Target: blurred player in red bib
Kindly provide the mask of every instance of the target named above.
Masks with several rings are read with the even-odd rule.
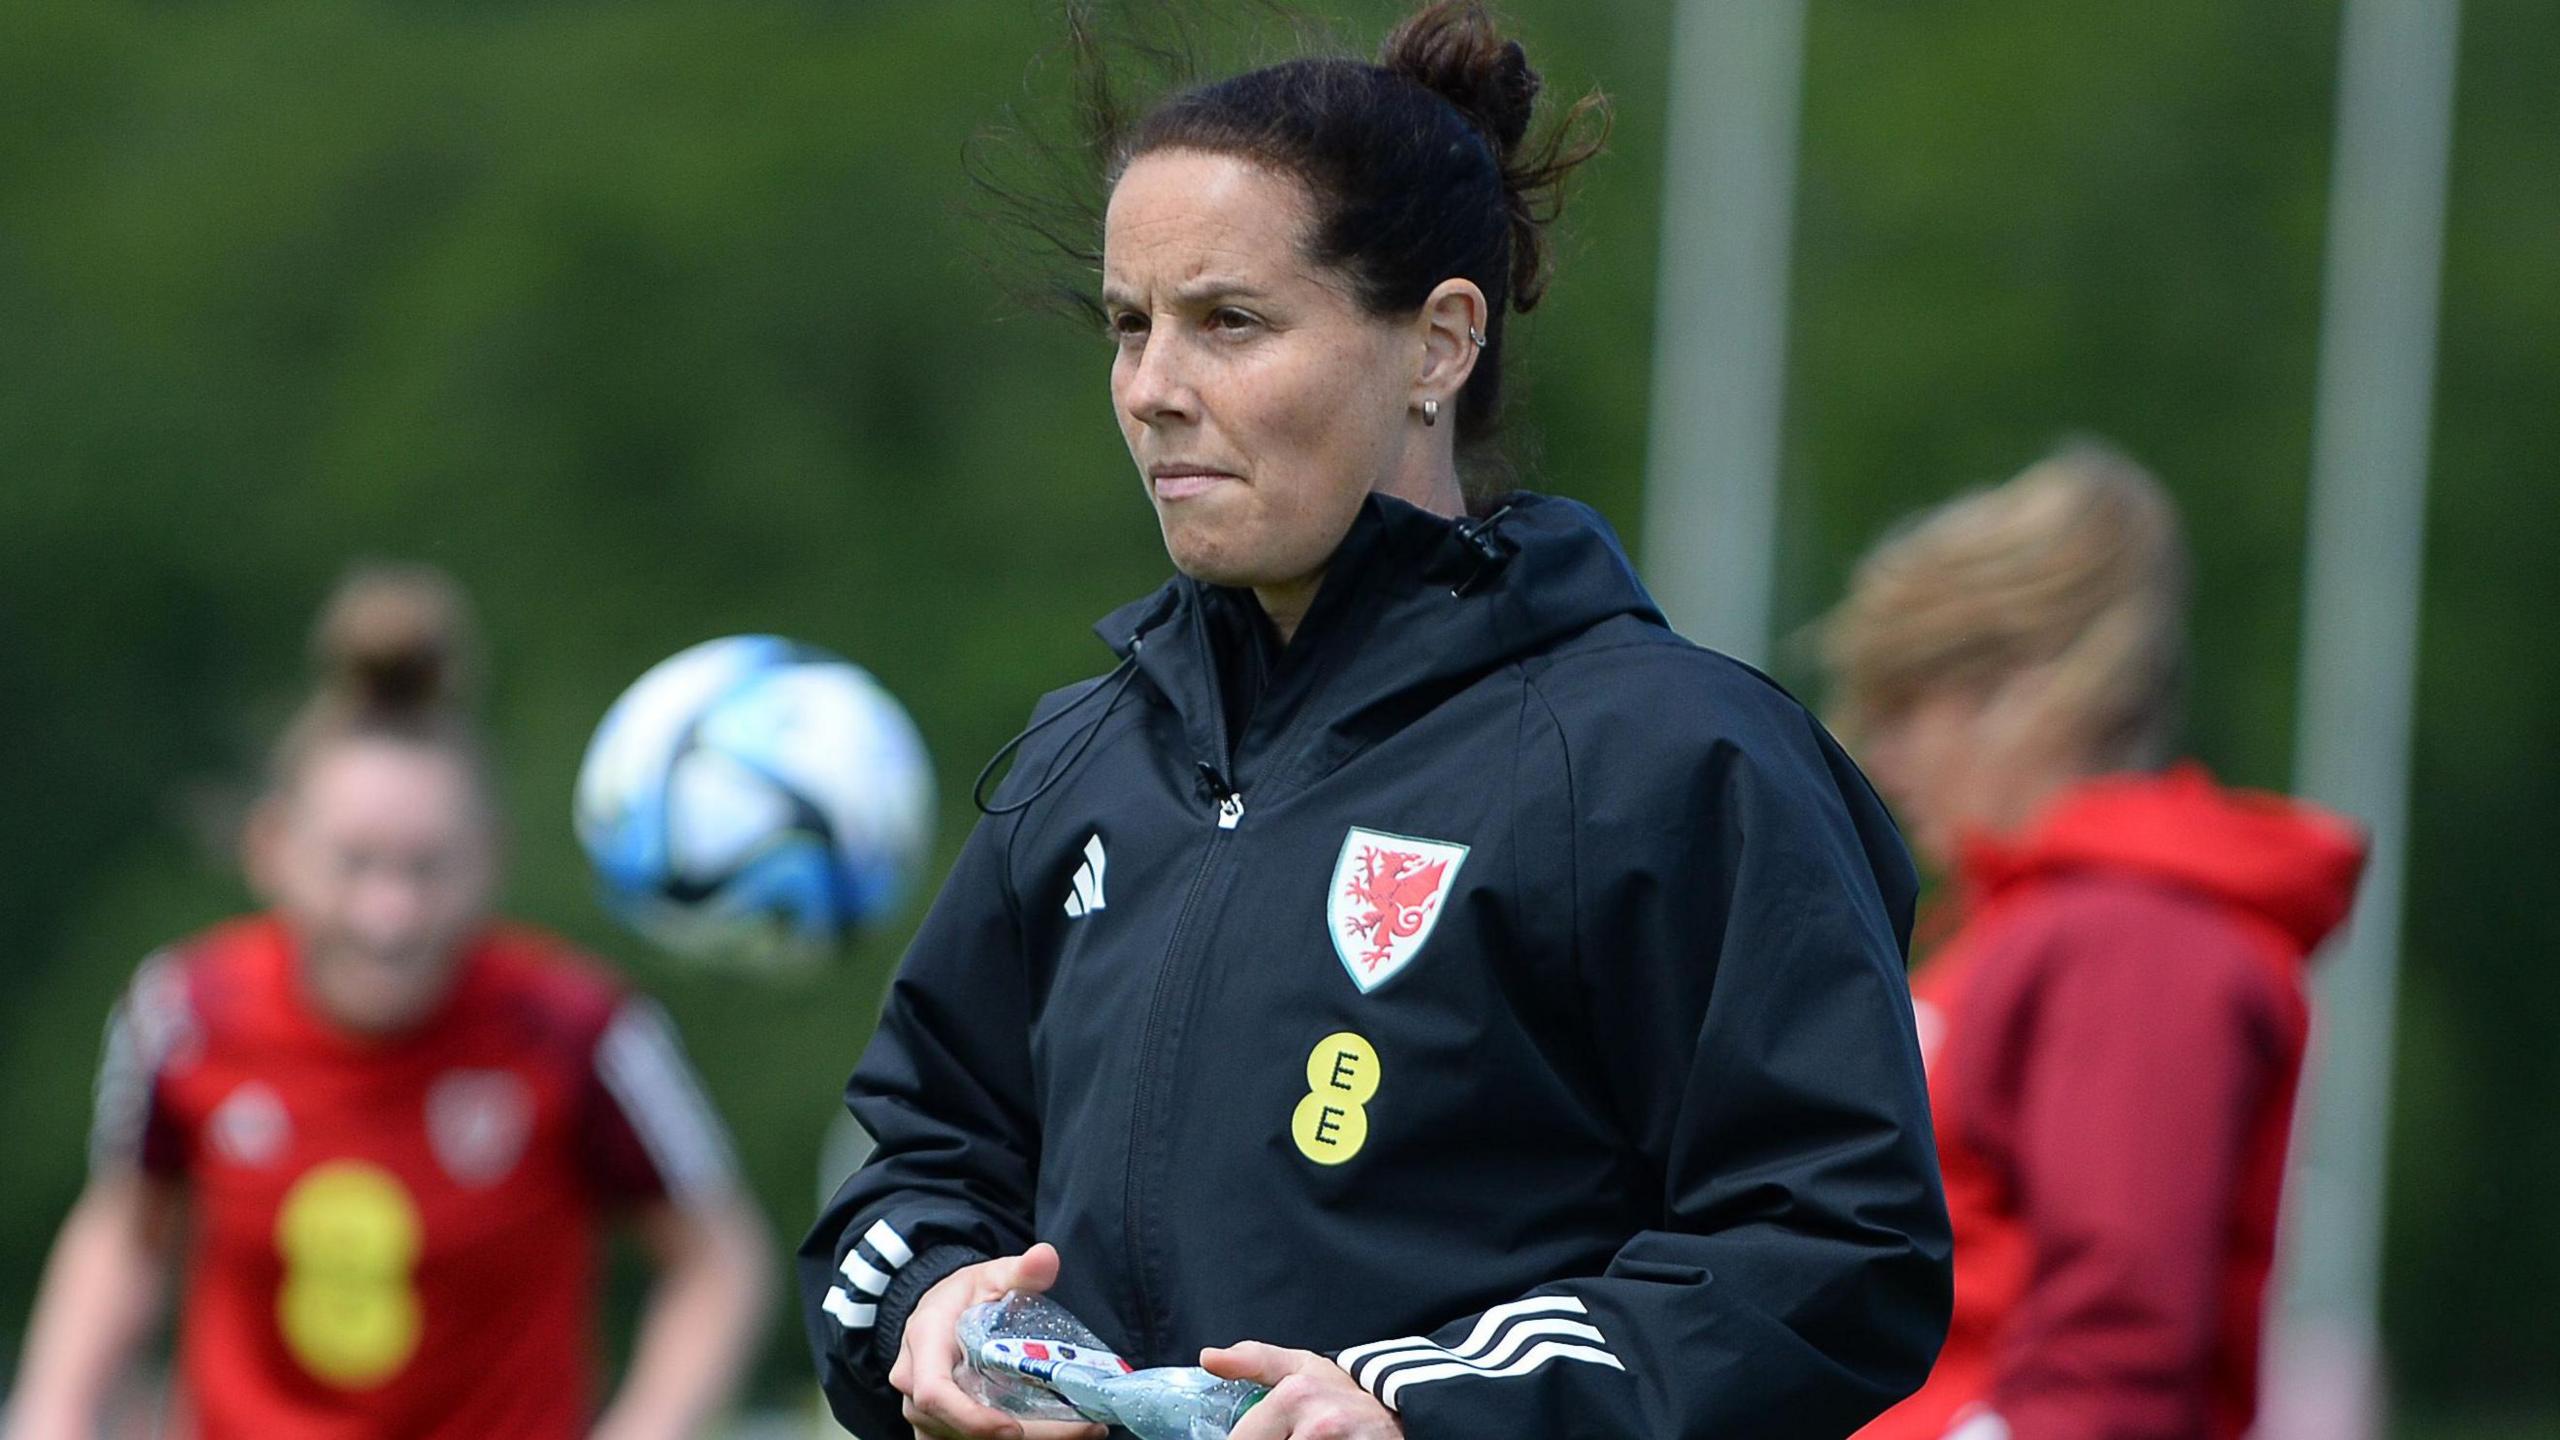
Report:
[[[1860,1440],[2240,1440],[2255,1414],[2257,1359],[2290,1121],[2310,1022],[2303,975],[2312,952],[2349,911],[2364,848],[2352,826],[2307,804],[2221,787],[2196,764],[2169,764],[2184,663],[2184,546],[2170,498],[2146,472],[2114,452],[2082,447],[2049,458],[2005,485],[1947,503],[1885,541],[1864,562],[1825,639],[1854,747],[1916,845],[1954,881],[1953,927],[1915,973],[1912,990],[1955,1243],[1955,1307],[1950,1333],[1924,1388],[1859,1432]]]
[[[352,577],[324,617],[318,640],[327,680],[287,734],[247,838],[251,877],[273,908],[170,947],[147,960],[110,1024],[97,1099],[92,1181],[59,1236],[28,1338],[10,1440],[88,1440],[109,1392],[155,1315],[172,1251],[182,1272],[176,1433],[210,1440],[354,1437],[490,1440],[693,1435],[724,1402],[755,1338],[768,1287],[764,1227],[736,1180],[728,1143],[661,1012],[560,941],[489,918],[498,846],[476,735],[454,697],[468,657],[459,595],[433,572],[379,569]],[[633,1221],[659,1268],[628,1378],[599,1419],[595,1332],[601,1240],[614,1220]]]

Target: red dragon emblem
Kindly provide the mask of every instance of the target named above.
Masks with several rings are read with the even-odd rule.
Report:
[[[1347,876],[1345,895],[1356,907],[1344,920],[1346,933],[1370,946],[1360,958],[1371,971],[1392,957],[1394,941],[1412,938],[1424,929],[1433,902],[1439,894],[1449,866],[1445,859],[1425,863],[1418,853],[1362,847],[1357,868]]]

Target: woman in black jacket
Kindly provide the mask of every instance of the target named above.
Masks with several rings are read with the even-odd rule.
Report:
[[[1105,220],[1102,297],[1117,345],[1111,397],[1180,576],[1097,627],[1119,665],[1048,700],[905,960],[847,1101],[878,1144],[802,1247],[808,1325],[830,1403],[858,1435],[1047,1436],[1093,1428],[1025,1424],[971,1402],[953,1383],[958,1312],[1009,1288],[1047,1289],[1137,1365],[1194,1363],[1275,1386],[1236,1437],[1841,1437],[1921,1381],[1948,1311],[1947,1238],[1902,967],[1914,880],[1889,818],[1818,724],[1760,675],[1669,632],[1601,519],[1573,501],[1517,494],[1468,510],[1456,459],[1494,426],[1505,312],[1534,304],[1543,282],[1540,218],[1565,162],[1522,145],[1538,80],[1474,4],[1437,4],[1402,25],[1378,62],[1295,61],[1175,96],[1125,138]]]

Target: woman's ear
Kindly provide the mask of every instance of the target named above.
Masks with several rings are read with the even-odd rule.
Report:
[[[1422,362],[1410,401],[1416,406],[1426,399],[1438,401],[1442,408],[1451,410],[1471,374],[1481,350],[1480,340],[1490,320],[1489,305],[1482,291],[1470,280],[1452,279],[1443,281],[1428,295],[1419,313]]]

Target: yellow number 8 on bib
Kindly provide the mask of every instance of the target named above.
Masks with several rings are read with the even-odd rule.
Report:
[[[419,1341],[423,1316],[411,1281],[421,1245],[421,1225],[414,1201],[396,1178],[377,1165],[341,1160],[316,1166],[294,1185],[279,1209],[274,1239],[285,1268],[277,1300],[278,1321],[287,1346],[312,1376],[343,1388],[361,1388],[389,1379],[407,1363]]]
[[[1367,1104],[1377,1095],[1382,1075],[1376,1048],[1362,1035],[1344,1030],[1323,1038],[1310,1053],[1306,1067],[1308,1094],[1296,1105],[1292,1121],[1292,1134],[1302,1154],[1318,1164],[1333,1165],[1349,1161],[1364,1147],[1368,1132]]]

